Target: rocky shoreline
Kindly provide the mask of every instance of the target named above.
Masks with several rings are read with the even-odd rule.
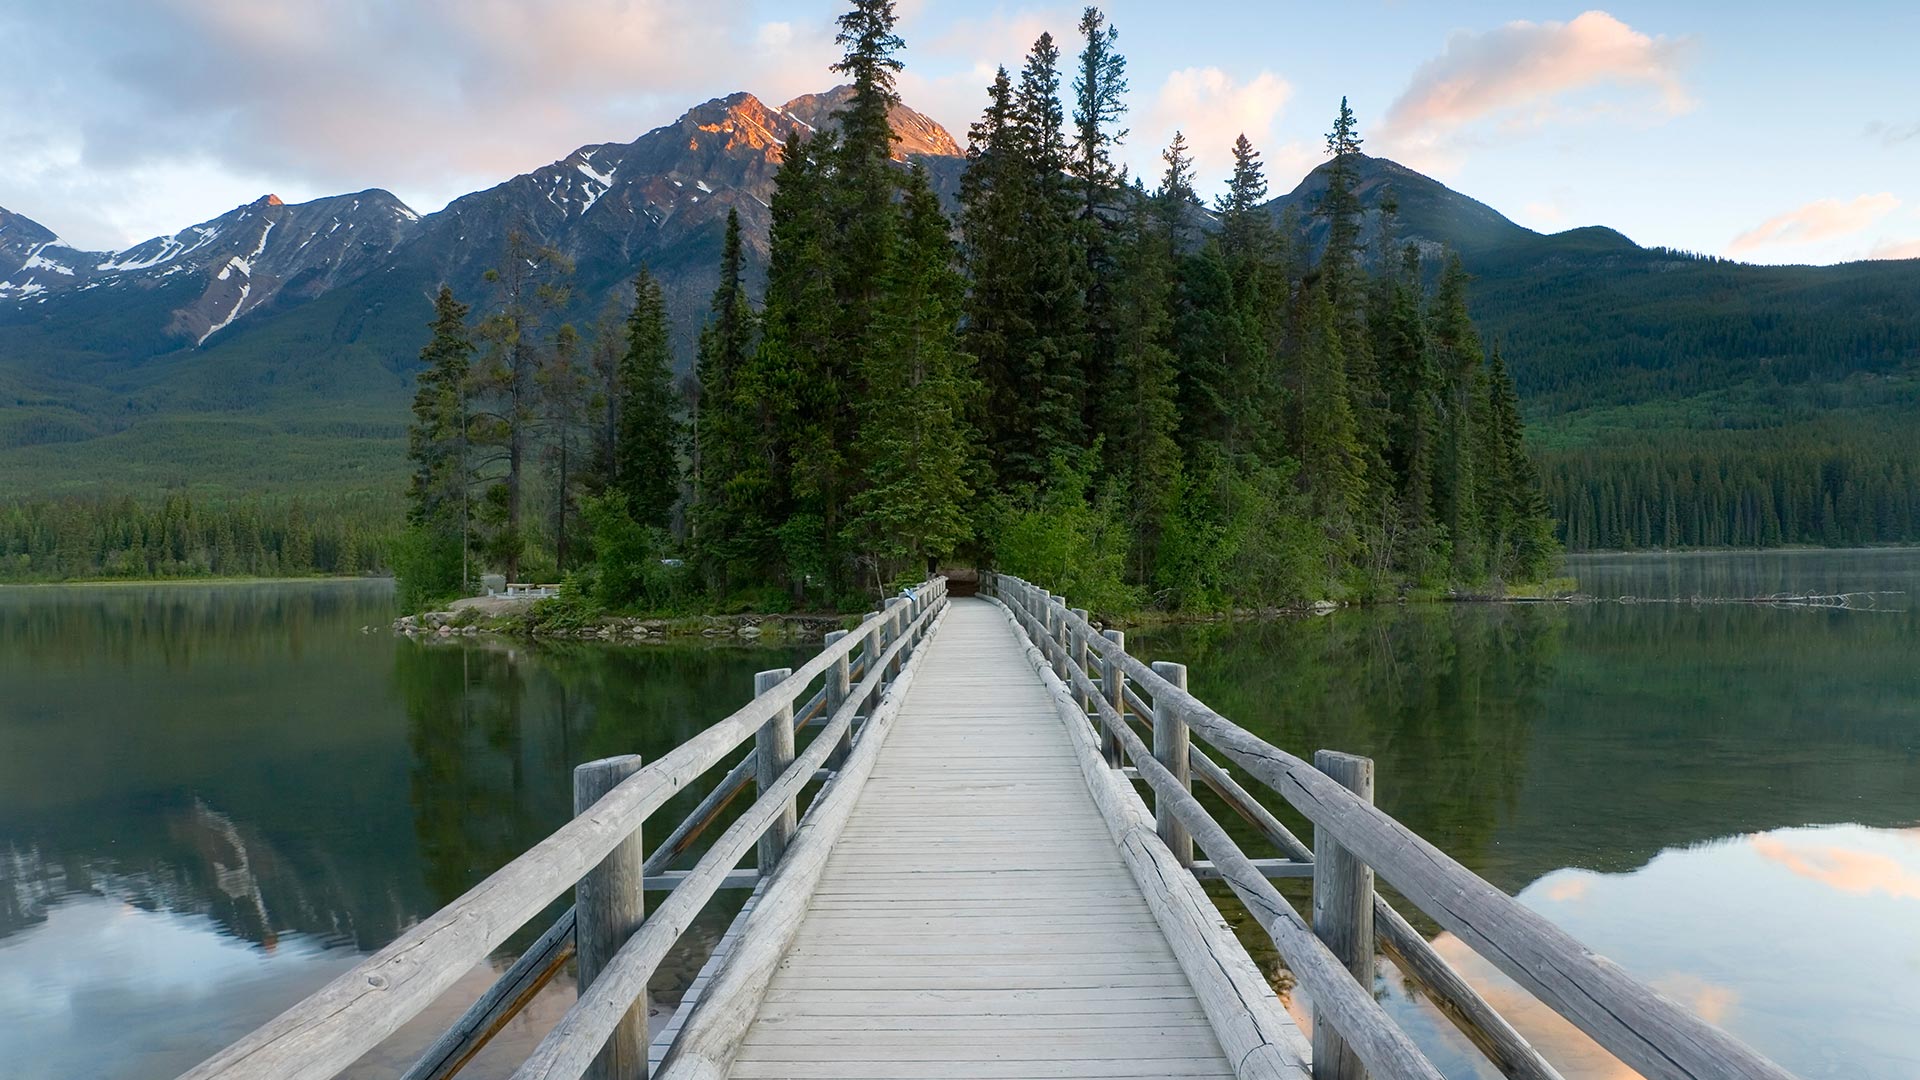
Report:
[[[846,627],[850,621],[844,616],[756,614],[662,618],[604,616],[585,626],[529,628],[519,613],[483,613],[470,608],[462,610],[433,611],[397,618],[391,626],[396,633],[415,638],[444,638],[496,634],[528,638],[636,644],[655,644],[701,640],[712,642],[817,642],[828,632]]]

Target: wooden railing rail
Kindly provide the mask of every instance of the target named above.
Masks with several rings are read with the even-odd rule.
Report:
[[[534,916],[608,858],[655,811],[780,715],[789,715],[798,696],[829,671],[860,669],[864,687],[879,673],[898,668],[900,653],[913,648],[928,616],[944,605],[944,580],[935,579],[890,605],[885,617],[869,617],[738,710],[622,780],[589,808],[415,927],[299,1003],[183,1075],[184,1080],[325,1080],[337,1074],[423,1009]],[[647,864],[648,871],[662,870],[758,770],[745,760],[728,773]],[[565,956],[557,926],[543,937],[547,978]],[[798,778],[793,790],[816,774],[811,754],[796,760],[780,779]],[[500,982],[516,976],[519,990],[502,997],[530,999],[525,985],[540,973],[515,967]],[[698,867],[674,888],[705,888],[712,879]],[[843,712],[850,724],[858,706],[838,710],[829,725]],[[824,705],[828,686],[814,696]]]
[[[1061,670],[1069,668],[1098,702],[1096,724],[1123,742],[1142,778],[1173,808],[1256,918],[1263,916],[1256,903],[1271,903],[1241,866],[1237,872],[1201,838],[1211,820],[1108,702],[1112,689],[1092,683],[1090,672],[1072,665],[1072,642],[1084,642],[1089,652],[1088,666],[1111,672],[1145,691],[1146,714],[1184,727],[1297,809],[1316,829],[1516,982],[1649,1080],[1791,1080],[1791,1074],[1741,1042],[1645,985],[1469,870],[1313,764],[1268,744],[1218,713],[1102,634],[1058,598],[1010,575],[983,575],[983,586],[1018,614],[1023,627]],[[1406,973],[1428,987],[1465,1029],[1468,1016],[1499,1017],[1376,895],[1370,907],[1391,954],[1407,949]],[[1501,1048],[1488,1056],[1509,1075],[1551,1078],[1551,1067],[1501,1019],[1496,1030],[1469,1031],[1478,1045]],[[1291,857],[1300,858],[1305,847],[1288,833],[1238,785],[1221,784],[1223,797]],[[1297,976],[1303,974],[1289,945],[1309,970],[1317,970],[1319,952],[1276,937],[1275,944]],[[1358,1050],[1363,1033],[1349,1030],[1350,1022],[1334,1026]],[[1314,983],[1304,976],[1301,983],[1319,1004]],[[1223,769],[1194,768],[1203,780]],[[1123,686],[1120,699],[1133,707]]]
[[[762,876],[775,872],[792,834],[768,828],[790,812],[792,800],[839,744],[840,736],[851,729],[857,710],[882,687],[882,675],[904,655],[938,616],[938,605],[928,605],[911,624],[900,627],[870,673],[854,687],[817,738],[764,788],[760,796],[713,844],[669,897],[628,939],[513,1076],[518,1080],[573,1080],[581,1075],[642,995],[657,966],[719,887],[726,873],[758,842],[762,847]],[[768,837],[778,837],[782,851],[771,860],[765,859]]]

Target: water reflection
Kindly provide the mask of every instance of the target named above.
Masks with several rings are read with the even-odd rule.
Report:
[[[1664,852],[1627,875],[1558,870],[1522,893],[1519,899],[1699,1015],[1725,1028],[1803,1078],[1907,1080],[1920,1072],[1920,1037],[1911,1012],[1920,995],[1920,846],[1914,831],[1839,825],[1777,830]],[[1434,946],[1571,1079],[1638,1077],[1447,933]],[[1484,1065],[1475,1066],[1464,1041],[1396,979],[1384,983],[1388,1008],[1438,1044],[1449,1076],[1498,1077]]]
[[[0,990],[0,1072],[11,1078],[171,1075],[258,1024],[468,888],[571,816],[571,765],[614,752],[657,756],[744,701],[753,671],[790,662],[793,650],[648,647],[535,649],[469,640],[421,643],[388,634],[392,592],[379,583],[0,590]],[[690,979],[700,945],[719,931],[704,922],[664,971],[665,992]],[[660,813],[683,813],[700,794],[697,787]]]

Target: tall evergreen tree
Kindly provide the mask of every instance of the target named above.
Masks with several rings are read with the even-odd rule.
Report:
[[[1176,437],[1179,423],[1171,311],[1174,289],[1172,243],[1160,215],[1140,191],[1115,248],[1115,362],[1109,395],[1113,401],[1104,435],[1126,503],[1124,511],[1132,538],[1131,568],[1135,581],[1150,581],[1161,543],[1181,482],[1180,452]]]
[[[667,528],[680,491],[679,452],[681,429],[672,382],[672,365],[667,314],[659,283],[643,265],[635,280],[635,303],[626,326],[626,346],[618,365],[619,419],[615,451],[615,488],[625,494],[628,513],[637,524],[658,528]]]
[[[903,222],[883,282],[872,347],[866,352],[863,375],[867,392],[860,403],[861,420],[856,451],[865,487],[851,502],[855,515],[851,529],[861,550],[869,554],[878,587],[903,572],[917,580],[931,561],[948,555],[970,533],[970,460],[974,447],[966,416],[977,388],[956,345],[962,283],[956,268],[948,221],[921,165],[914,165],[906,183]]]
[[[1110,423],[1104,413],[1112,408],[1119,319],[1126,317],[1115,309],[1116,270],[1113,249],[1116,218],[1107,206],[1123,193],[1123,169],[1113,162],[1113,153],[1129,133],[1117,126],[1125,114],[1125,58],[1116,50],[1118,32],[1095,6],[1085,7],[1078,28],[1083,40],[1074,85],[1073,136],[1069,171],[1079,186],[1080,245],[1084,258],[1086,340],[1083,355],[1086,430],[1095,432]]]
[[[1013,94],[1013,124],[1018,152],[1029,176],[1030,201],[1020,219],[1019,247],[1031,268],[1026,294],[1033,334],[1018,360],[1021,378],[1030,397],[1031,439],[1024,446],[1009,448],[1005,459],[1013,467],[1011,479],[1037,482],[1044,477],[1054,454],[1083,446],[1087,339],[1084,234],[1076,224],[1076,202],[1065,170],[1069,159],[1059,94],[1059,52],[1050,34],[1042,33],[1027,56]]]
[[[851,490],[847,453],[852,443],[851,401],[858,395],[852,350],[842,335],[842,314],[835,291],[833,244],[836,239],[828,199],[832,146],[823,134],[808,140],[790,139],[778,174],[771,212],[769,273],[758,346],[740,381],[739,398],[751,430],[744,442],[752,451],[742,468],[725,481],[736,518],[732,534],[713,538],[734,545],[757,580],[783,585],[796,601],[803,599],[808,585],[832,589],[840,572],[844,503]]]
[[[562,324],[556,332],[550,355],[537,376],[545,431],[544,446],[552,471],[552,510],[554,517],[554,548],[556,568],[563,574],[571,567],[572,539],[569,528],[577,513],[577,498],[586,462],[584,451],[591,422],[589,407],[591,395],[587,370],[579,361],[579,337],[572,324]]]
[[[991,454],[990,473],[982,478],[988,486],[1016,471],[1014,465],[999,456],[1029,436],[1024,407],[1023,365],[1018,359],[1034,333],[1027,301],[1030,260],[1021,246],[1021,221],[1031,197],[1028,173],[1022,161],[1015,119],[1011,76],[1003,66],[988,89],[988,104],[980,119],[970,127],[966,166],[961,180],[961,253],[970,286],[964,300],[963,348],[975,358],[975,371],[983,386],[976,423]]]
[[[421,365],[412,410],[414,419],[409,428],[409,456],[413,470],[408,492],[410,524],[463,533],[469,481],[466,440],[468,436],[467,393],[474,346],[466,323],[469,307],[457,301],[450,287],[443,285],[436,296],[431,338],[420,354]]]
[[[690,530],[697,550],[701,546],[703,532],[717,530],[723,533],[729,529],[724,479],[741,471],[743,458],[751,451],[740,395],[741,379],[753,357],[756,320],[746,295],[744,253],[738,212],[729,208],[718,281],[707,320],[700,333],[694,375],[697,388],[692,409],[691,470],[693,507]],[[789,140],[787,153],[797,153],[798,137]]]
[[[495,304],[479,330],[487,351],[474,375],[476,390],[486,407],[475,409],[469,431],[472,443],[493,447],[493,454],[475,462],[475,467],[498,469],[486,494],[486,516],[492,528],[489,547],[510,578],[516,578],[528,540],[523,520],[527,491],[527,468],[533,461],[540,416],[538,375],[551,347],[546,328],[554,313],[565,305],[568,293],[562,281],[573,269],[565,257],[516,230],[509,233],[500,266],[487,272],[487,280],[495,286]]]
[[[1466,307],[1466,274],[1457,256],[1449,259],[1429,308],[1428,320],[1440,393],[1438,456],[1434,487],[1436,520],[1446,528],[1452,547],[1454,574],[1464,580],[1476,580],[1484,566],[1479,496],[1482,490],[1476,417],[1482,410],[1484,353]]]

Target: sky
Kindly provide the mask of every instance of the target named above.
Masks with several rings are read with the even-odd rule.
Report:
[[[1219,189],[1233,137],[1244,132],[1263,153],[1273,194],[1285,192],[1324,156],[1324,138],[1343,94],[1357,112],[1368,152],[1400,160],[1540,231],[1607,224],[1639,242],[1774,264],[1920,256],[1920,5],[1863,0],[1814,7],[1774,2],[1621,2],[1598,8],[1544,4],[1354,0],[1348,3],[1112,1],[1104,5],[1129,65],[1127,164],[1153,182],[1174,129],[1197,148],[1204,189]],[[0,0],[0,203],[85,248],[116,249],[208,219],[270,191],[289,201],[383,186],[423,213],[593,143],[630,140],[705,100],[745,89],[774,104],[833,85],[835,0],[30,0]],[[1081,4],[900,1],[904,100],[964,139],[997,64],[1015,69],[1036,36],[1050,30],[1071,59]]]

